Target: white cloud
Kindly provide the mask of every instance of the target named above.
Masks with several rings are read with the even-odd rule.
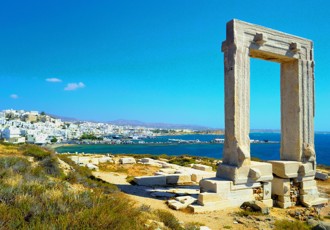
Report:
[[[68,83],[66,87],[63,89],[69,91],[75,90],[80,88],[84,88],[85,86],[85,84],[81,82],[77,83]]]
[[[57,83],[58,82],[62,82],[62,80],[58,78],[47,78],[46,81],[49,82]]]
[[[14,99],[18,99],[18,95],[16,94],[12,94],[11,93],[10,98]]]

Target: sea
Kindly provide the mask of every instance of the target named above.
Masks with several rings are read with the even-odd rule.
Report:
[[[208,157],[218,159],[222,159],[223,149],[223,144],[215,143],[168,143],[168,139],[195,140],[199,140],[202,142],[209,142],[217,138],[224,138],[224,135],[180,135],[176,136],[170,135],[172,136],[161,136],[151,139],[146,139],[144,144],[125,144],[107,145],[103,144],[89,145],[78,145],[62,146],[55,149],[59,153],[77,153],[114,154],[145,154],[158,155],[165,154],[171,156],[184,155],[184,154],[193,156]],[[250,139],[263,141],[267,140],[269,143],[251,143],[251,157],[258,158],[264,160],[280,160],[280,140],[281,138],[280,133],[250,133]],[[315,133],[315,149],[318,164],[330,165],[330,133]]]

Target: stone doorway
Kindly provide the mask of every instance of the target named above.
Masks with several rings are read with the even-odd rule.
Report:
[[[254,189],[261,188],[260,200],[266,205],[271,207],[274,203],[279,206],[284,208],[292,206],[298,203],[292,199],[299,197],[299,201],[305,206],[320,205],[326,203],[326,199],[319,198],[315,181],[316,157],[314,147],[314,74],[313,43],[309,40],[238,20],[232,20],[227,23],[226,38],[222,45],[222,50],[224,54],[225,88],[225,141],[223,151],[223,161],[218,167],[216,178],[205,179],[200,182],[201,192],[197,201],[202,207],[197,206],[192,208],[197,212],[239,206],[246,201],[255,200]],[[250,130],[250,58],[256,58],[280,63],[281,111],[281,148],[279,161],[259,162],[251,162],[249,134]],[[296,197],[291,196],[292,190],[300,192]]]

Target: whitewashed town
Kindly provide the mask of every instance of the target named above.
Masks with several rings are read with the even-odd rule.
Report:
[[[14,143],[28,143],[42,145],[54,143],[69,143],[73,141],[77,141],[91,143],[106,143],[113,144],[130,143],[135,140],[142,144],[144,142],[140,139],[151,138],[162,133],[162,131],[167,132],[169,130],[163,130],[138,126],[121,125],[117,125],[106,123],[83,121],[62,121],[61,119],[48,115],[43,112],[7,109],[0,112],[0,136],[5,142]],[[190,133],[194,130],[184,129],[170,130],[175,133]],[[122,141],[122,136],[127,137]]]

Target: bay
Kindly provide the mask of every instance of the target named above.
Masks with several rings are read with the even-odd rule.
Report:
[[[82,145],[64,146],[56,148],[56,152],[63,153],[69,152],[72,153],[93,153],[104,154],[108,153],[113,154],[117,154],[122,153],[126,154],[130,153],[137,154],[147,154],[158,155],[165,154],[170,156],[187,154],[193,156],[209,157],[218,159],[222,159],[223,144],[208,143],[206,144],[195,144],[163,143],[171,139],[193,140],[197,139],[203,142],[206,141],[210,141],[216,138],[224,138],[224,135],[180,135],[176,136],[161,136],[154,139],[146,139],[146,144],[131,144],[109,145]],[[267,140],[271,142],[277,142],[275,143],[256,143],[258,144],[251,143],[251,157],[255,157],[264,160],[280,160],[280,140],[281,138],[280,133],[250,133],[250,139],[257,140]],[[318,164],[330,165],[330,159],[329,155],[330,151],[330,133],[315,133],[315,148]]]

